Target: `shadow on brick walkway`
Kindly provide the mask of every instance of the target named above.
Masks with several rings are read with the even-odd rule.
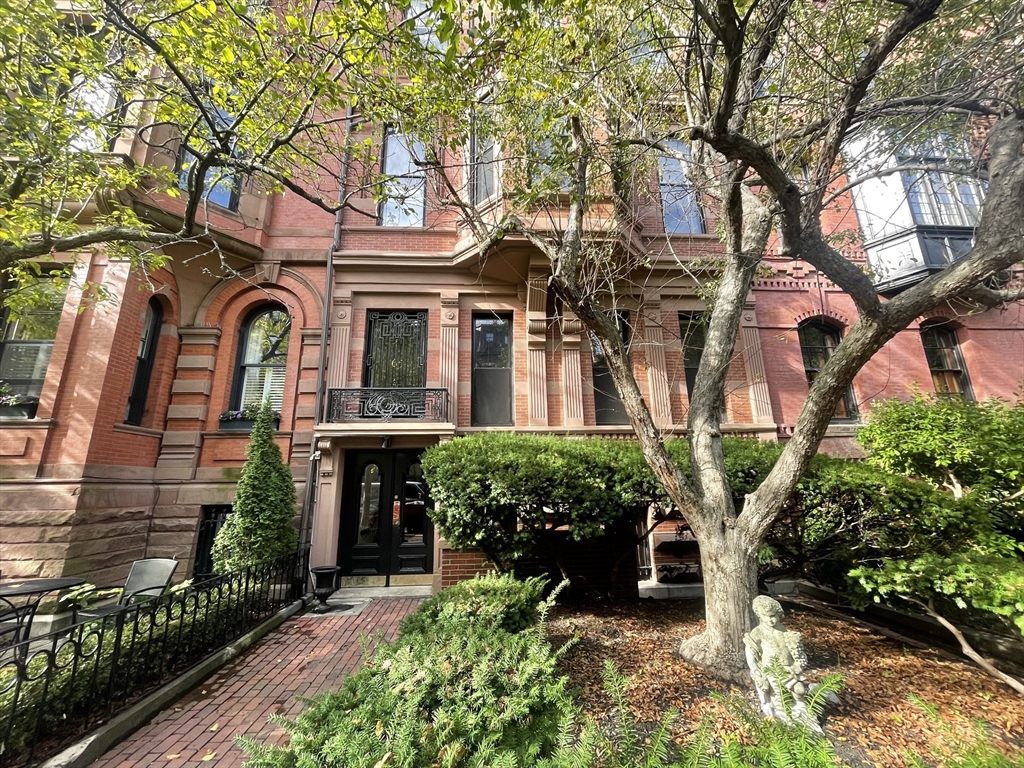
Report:
[[[342,680],[357,666],[361,654],[359,635],[381,631],[393,638],[400,620],[420,603],[418,599],[374,599],[360,614],[318,617],[300,616],[289,620],[232,663],[228,664],[197,688],[154,717],[152,721],[91,764],[90,768],[140,768],[147,766],[225,768],[240,766],[246,756],[232,743],[237,734],[258,735],[261,739],[279,744],[285,737],[283,730],[267,723],[269,714],[297,715],[305,706],[294,698],[338,688]]]

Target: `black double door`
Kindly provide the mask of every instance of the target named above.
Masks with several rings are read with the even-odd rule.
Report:
[[[430,504],[419,460],[420,450],[347,451],[342,499],[339,562],[344,576],[386,576],[388,584],[392,575],[430,574],[432,569],[433,529],[428,513]]]

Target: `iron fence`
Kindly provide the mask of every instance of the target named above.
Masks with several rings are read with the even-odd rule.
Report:
[[[308,549],[257,564],[246,569],[178,588],[162,596],[128,606],[111,616],[84,621],[48,635],[27,640],[0,653],[0,766],[19,766],[55,753],[71,740],[131,705],[134,701],[248,632],[305,592]]]

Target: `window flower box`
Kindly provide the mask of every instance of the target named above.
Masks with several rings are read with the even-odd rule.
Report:
[[[38,400],[34,398],[30,399],[20,395],[0,394],[0,419],[31,419],[35,418],[38,405]]]
[[[259,408],[250,406],[242,409],[225,411],[219,415],[219,431],[250,432],[257,416]],[[280,427],[280,413],[274,412],[273,428],[276,432]]]

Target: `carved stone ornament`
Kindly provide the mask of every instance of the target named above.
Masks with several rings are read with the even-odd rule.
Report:
[[[818,685],[809,683],[804,676],[807,660],[799,632],[786,631],[783,624],[784,612],[779,602],[770,597],[762,595],[753,599],[753,610],[759,621],[758,625],[743,637],[747,663],[753,679],[762,711],[767,717],[802,725],[816,733],[822,733],[821,725],[806,704],[807,697]],[[834,695],[830,695],[829,700],[835,699]]]

